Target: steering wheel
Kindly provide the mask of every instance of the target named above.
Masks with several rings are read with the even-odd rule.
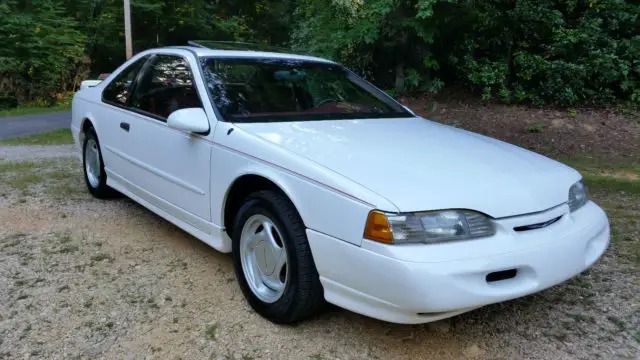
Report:
[[[334,102],[340,102],[341,100],[334,98],[328,98],[319,102],[314,106],[317,107],[318,107],[327,103]]]

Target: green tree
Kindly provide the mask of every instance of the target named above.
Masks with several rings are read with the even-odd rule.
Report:
[[[296,11],[297,23],[292,35],[292,44],[297,48],[303,49],[315,54],[326,56],[343,62],[380,83],[392,85],[397,94],[414,89],[431,90],[441,87],[441,82],[432,75],[439,68],[430,48],[436,31],[436,23],[433,18],[435,6],[440,0],[306,0],[301,2]],[[392,69],[392,79],[386,74],[380,72],[380,69]]]
[[[455,33],[442,40],[454,45],[441,55],[447,55],[449,75],[487,98],[495,97],[508,102],[541,104],[550,103],[561,105],[588,104],[602,105],[628,100],[640,103],[640,4],[615,0],[584,1],[570,0],[561,1],[549,0],[493,0],[474,3],[466,7],[468,21],[448,23],[456,28]]]
[[[82,64],[85,36],[78,28],[78,22],[68,16],[58,1],[42,0],[24,1],[10,0],[0,3],[0,40],[0,97],[3,103],[16,104],[23,101],[32,100],[37,97],[45,97],[44,101],[54,101],[56,93],[74,87],[76,80],[76,69]]]
[[[410,91],[431,92],[439,90],[444,83],[461,85],[485,98],[517,103],[570,105],[589,104],[603,105],[629,101],[640,105],[640,3],[622,0],[493,0],[472,1],[438,0],[263,0],[246,1],[226,0],[131,0],[134,53],[153,47],[183,44],[192,39],[235,40],[293,47],[295,50],[332,58],[352,68],[377,85],[398,94]],[[0,107],[38,99],[53,102],[52,94],[73,90],[91,68],[91,76],[112,71],[125,60],[122,0],[0,0]]]

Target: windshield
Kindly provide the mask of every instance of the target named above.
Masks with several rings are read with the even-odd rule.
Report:
[[[245,122],[325,120],[404,117],[413,116],[385,94],[346,69],[336,64],[300,60],[241,58],[218,58],[211,57],[202,59],[205,82],[212,100],[226,122]]]

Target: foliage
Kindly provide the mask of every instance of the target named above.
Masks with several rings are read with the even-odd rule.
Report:
[[[292,34],[293,44],[315,53],[334,58],[356,68],[386,88],[393,86],[395,95],[409,90],[438,91],[444,82],[463,84],[486,100],[497,99],[505,102],[561,105],[586,104],[604,105],[619,101],[640,102],[640,4],[615,0],[582,1],[574,0],[500,0],[478,1],[396,0],[304,0],[297,10],[297,23]],[[389,79],[389,71],[396,77]]]
[[[132,28],[134,52],[157,46],[185,44],[187,40],[204,39],[245,41],[289,46],[298,51],[328,57],[343,63],[395,96],[408,92],[436,92],[446,85],[462,85],[484,99],[513,103],[548,104],[567,106],[625,103],[640,104],[640,3],[628,0],[328,0],[262,0],[248,1],[216,0],[131,0]],[[122,0],[0,0],[0,104],[0,108],[32,102],[56,103],[55,94],[76,90],[80,80],[113,70],[125,60]]]
[[[543,131],[544,125],[542,124],[535,124],[533,125],[529,125],[525,127],[525,130],[530,133],[539,133]]]
[[[39,96],[47,103],[55,103],[55,94],[61,89],[69,89],[77,80],[74,75],[74,71],[83,60],[83,47],[85,35],[77,29],[79,24],[73,18],[69,17],[57,1],[49,0],[18,1],[10,0],[0,3],[0,16],[3,20],[0,25],[0,105],[14,105],[26,99],[32,99]]]
[[[0,0],[0,66],[0,109],[41,102],[52,104],[60,102],[56,94],[77,90],[80,80],[106,72],[111,72],[125,60],[124,26],[122,0]],[[235,40],[280,43],[287,42],[292,1],[263,0],[250,2],[242,2],[227,0],[210,1],[204,0],[175,0],[164,2],[152,0],[131,0],[131,15],[134,52],[165,45],[184,45],[187,40],[202,39]]]
[[[455,73],[454,78],[462,81],[471,88],[481,92],[485,98],[496,97],[508,102],[526,102],[536,104],[552,103],[565,106],[576,104],[591,104],[602,105],[612,103],[619,99],[640,102],[640,5],[614,0],[583,1],[571,0],[493,0],[477,2],[467,10],[472,21],[459,26],[456,36],[446,41],[458,45],[448,53],[450,69]]]
[[[429,46],[433,41],[437,25],[433,20],[433,6],[438,0],[366,0],[305,0],[298,3],[296,11],[296,24],[292,34],[292,44],[294,48],[305,49],[310,52],[338,60],[355,69],[379,84],[387,87],[393,83],[394,94],[399,94],[407,90],[437,91],[443,84],[431,75],[440,67],[438,63],[432,56]]]

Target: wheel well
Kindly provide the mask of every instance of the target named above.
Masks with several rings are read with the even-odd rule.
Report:
[[[279,192],[286,196],[280,187],[270,180],[258,175],[244,175],[234,181],[228,193],[225,203],[223,215],[224,227],[228,235],[231,236],[230,230],[231,231],[238,211],[244,202],[245,199],[252,193],[263,190],[271,190]]]
[[[93,127],[93,125],[89,119],[84,119],[82,125],[82,133],[86,133],[88,129]]]
[[[84,118],[82,121],[81,130],[78,136],[81,147],[82,146],[85,136],[87,132],[90,128],[93,128],[93,124],[91,122],[88,118]]]

